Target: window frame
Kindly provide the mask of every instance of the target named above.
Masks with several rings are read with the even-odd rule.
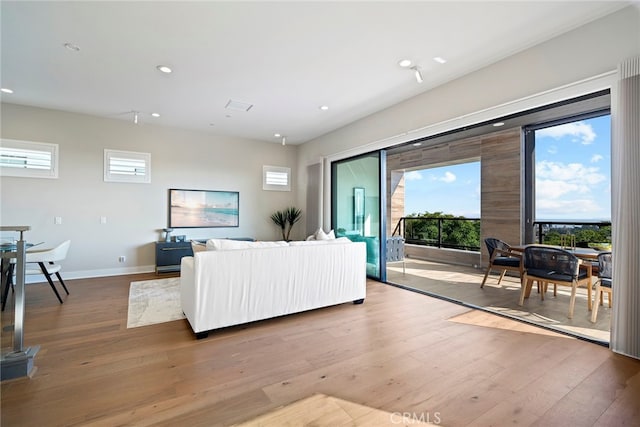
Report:
[[[104,149],[104,182],[135,183],[151,183],[151,153],[127,151],[111,149]],[[111,169],[111,160],[115,158],[138,161],[140,160],[144,161],[145,167],[145,173],[142,175],[134,175],[114,173]]]
[[[291,168],[287,167],[271,166],[263,165],[263,190],[270,191],[291,191]],[[287,180],[286,185],[282,185],[270,183],[268,179],[270,173],[276,173],[280,174],[285,173]]]
[[[2,138],[0,141],[0,146],[17,150],[32,151],[46,153],[50,154],[50,166],[44,169],[29,167],[16,167],[6,166],[0,163],[0,176],[7,177],[41,178],[50,179],[57,179],[59,172],[59,144]]]

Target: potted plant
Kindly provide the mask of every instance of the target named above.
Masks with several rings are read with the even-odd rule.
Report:
[[[302,211],[294,206],[283,209],[285,210],[274,212],[270,217],[275,224],[280,227],[282,234],[283,240],[289,241],[290,232],[294,224],[300,220],[302,215]]]

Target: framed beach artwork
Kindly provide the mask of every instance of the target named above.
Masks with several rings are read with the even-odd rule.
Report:
[[[229,191],[197,190],[177,189],[169,189],[169,228],[199,228],[222,227],[239,227],[239,192]]]

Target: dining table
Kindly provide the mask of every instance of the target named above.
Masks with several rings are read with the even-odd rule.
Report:
[[[593,261],[597,261],[598,254],[606,251],[601,251],[593,248],[573,247],[569,247],[557,245],[553,245],[539,244],[535,243],[533,244],[516,245],[510,247],[513,251],[522,252],[528,247],[532,246],[547,247],[565,250],[584,260]]]
[[[591,291],[593,286],[594,268],[597,273],[598,264],[597,262],[599,253],[608,252],[591,248],[587,248],[581,247],[539,244],[535,243],[533,244],[516,245],[510,247],[512,251],[523,253],[527,247],[535,246],[540,247],[546,247],[565,250],[574,255],[582,261],[580,267],[586,269],[590,277],[592,277],[590,286],[587,287],[587,300],[588,310],[592,311],[592,300]]]
[[[14,274],[16,252],[17,250],[17,243],[13,242],[0,243],[0,255],[1,259],[0,264],[0,290],[2,291],[0,295],[0,302],[2,311],[4,311],[8,296],[9,290],[13,283],[12,278]],[[29,249],[42,243],[35,243],[25,243],[25,248]]]

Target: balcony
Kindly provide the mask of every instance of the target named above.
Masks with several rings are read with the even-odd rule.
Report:
[[[522,307],[518,305],[520,290],[519,278],[506,276],[501,283],[497,285],[497,275],[490,275],[484,288],[480,288],[486,265],[481,259],[479,243],[474,245],[468,238],[462,242],[456,242],[451,236],[461,235],[455,229],[480,230],[480,220],[476,218],[463,218],[403,217],[398,223],[394,232],[403,236],[406,240],[405,255],[405,274],[398,264],[387,265],[387,281],[416,291],[492,312],[546,328],[604,344],[609,343],[610,311],[607,300],[598,313],[596,324],[590,322],[590,312],[587,308],[587,293],[585,288],[578,289],[574,319],[567,319],[570,293],[570,288],[558,287],[557,298],[549,291],[543,302],[535,289]],[[535,223],[533,228],[534,242],[546,244],[559,244],[569,236],[573,236],[574,246],[611,245],[611,223],[606,221],[545,221]]]
[[[590,322],[591,313],[587,307],[587,296],[585,288],[578,288],[573,319],[567,317],[570,294],[570,288],[559,286],[557,297],[553,297],[551,286],[543,302],[534,288],[522,307],[518,305],[520,290],[519,278],[505,276],[500,285],[497,285],[497,275],[490,275],[484,288],[480,288],[484,273],[484,269],[413,259],[405,259],[405,274],[401,264],[391,264],[387,266],[387,281],[418,292],[456,302],[467,306],[491,312],[551,330],[575,336],[604,345],[609,343],[611,310],[608,306],[608,299],[599,309],[596,324]]]

